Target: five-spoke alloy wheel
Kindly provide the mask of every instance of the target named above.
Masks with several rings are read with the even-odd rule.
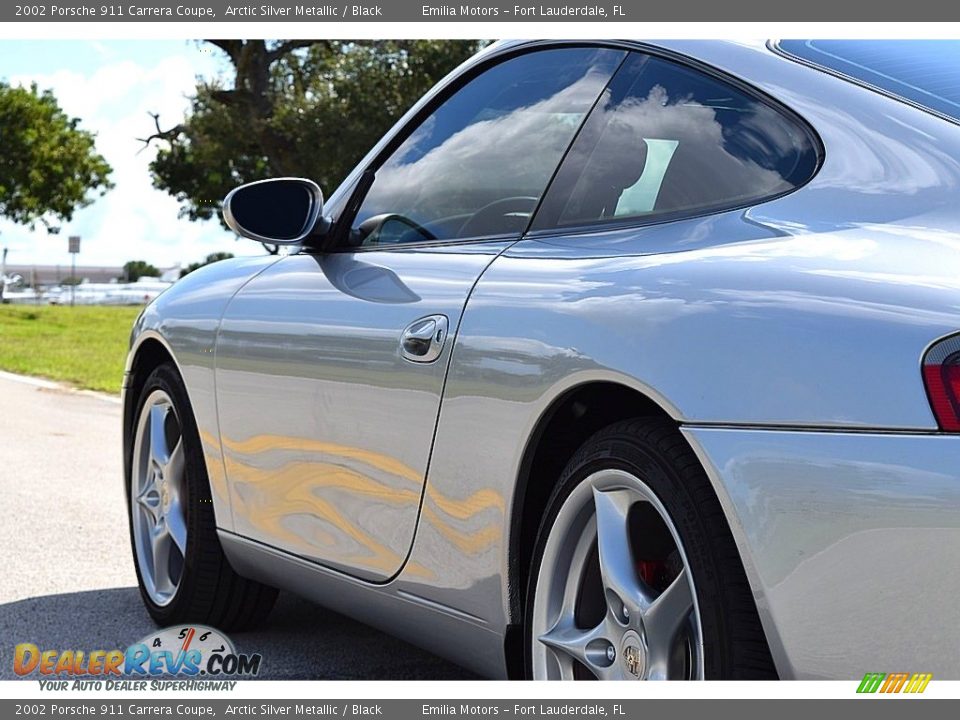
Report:
[[[607,469],[591,474],[574,489],[562,506],[547,539],[533,606],[532,631],[536,642],[532,658],[535,678],[578,679],[589,673],[599,679],[694,679],[703,677],[703,648],[694,585],[677,532],[660,500],[639,478],[623,470]]]
[[[182,578],[187,546],[187,530],[184,500],[186,495],[184,457],[181,426],[171,399],[164,390],[156,389],[146,398],[136,430],[131,480],[132,518],[135,549],[145,590],[153,602],[160,606],[166,606],[174,596]]]
[[[665,420],[638,418],[617,423],[596,433],[571,457],[548,502],[538,534],[528,578],[525,619],[525,659],[527,676],[534,679],[601,680],[657,680],[723,678],[764,678],[776,675],[736,547],[708,478],[676,426]]]
[[[212,496],[196,422],[178,369],[171,363],[163,363],[141,379],[135,374],[129,392],[137,393],[127,429],[131,434],[125,465],[130,532],[135,565],[144,604],[155,621],[162,626],[190,622],[203,623],[226,631],[254,626],[267,616],[277,596],[274,588],[236,575],[224,554],[218,537]]]

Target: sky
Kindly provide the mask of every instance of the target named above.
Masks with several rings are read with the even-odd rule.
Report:
[[[155,126],[149,112],[160,112],[162,128],[181,122],[198,76],[209,78],[228,71],[228,62],[215,47],[187,40],[128,41],[35,40],[27,41],[0,40],[0,78],[14,85],[36,82],[41,90],[51,88],[65,112],[80,119],[80,127],[96,133],[96,147],[113,168],[114,189],[79,211],[55,236],[39,225],[34,230],[0,219],[0,248],[9,247],[8,264],[70,264],[66,238],[71,235],[81,235],[81,251],[76,264],[122,266],[127,260],[145,260],[162,269],[203,259],[210,252],[225,251],[240,255],[263,254],[260,244],[237,239],[214,220],[193,222],[178,217],[179,203],[170,195],[152,187],[148,166],[155,152],[137,139],[150,135]]]

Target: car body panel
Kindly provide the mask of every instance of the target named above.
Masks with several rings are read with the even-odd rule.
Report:
[[[392,267],[419,297],[440,297],[408,318],[443,312],[467,298],[445,374],[432,375],[416,430],[422,437],[434,421],[433,447],[414,452],[365,422],[360,438],[334,435],[336,442],[403,462],[423,486],[421,512],[377,511],[363,521],[399,556],[410,546],[407,562],[337,570],[267,546],[284,544],[253,522],[233,487],[235,523],[222,489],[214,497],[225,551],[241,573],[306,594],[490,676],[506,675],[504,639],[509,627],[521,621],[519,580],[511,563],[512,518],[521,510],[523,463],[531,437],[556,401],[573,388],[596,382],[616,383],[644,395],[678,423],[708,471],[734,533],[781,677],[851,677],[882,662],[960,678],[952,594],[922,593],[938,584],[957,550],[958,439],[939,436],[921,380],[920,359],[929,344],[960,329],[960,126],[777,55],[760,43],[666,41],[649,46],[731,74],[783,103],[809,122],[824,144],[822,167],[809,183],[793,193],[752,207],[667,223],[577,233],[538,232],[506,249],[501,245],[465,275],[452,263],[453,291],[426,290]],[[286,437],[299,431],[281,415],[282,406],[333,397],[317,383],[298,398],[293,383],[282,388],[284,404],[275,406],[269,379],[310,376],[317,368],[275,371],[277,358],[264,359],[240,382],[235,333],[240,323],[260,323],[261,304],[289,302],[278,265],[249,284],[228,311],[222,368],[227,400],[221,411],[227,448],[254,435],[251,412]],[[248,278],[239,271],[204,298],[195,286],[175,286],[150,307],[135,332],[163,337],[180,363],[202,432],[217,434],[210,349],[223,309]],[[489,48],[438,85],[374,149],[330,199],[336,207],[395,134],[460,73],[496,54],[549,43],[511,42]],[[383,379],[355,383],[356,421],[385,399]],[[226,486],[217,450],[206,455],[212,482]],[[245,464],[272,463],[271,452],[239,454]],[[889,572],[869,548],[874,542],[896,562]],[[316,269],[317,261],[306,255],[285,264]],[[396,339],[404,324],[394,313],[388,326]],[[420,281],[442,285],[443,274]]]
[[[447,382],[422,518],[413,555],[450,568],[446,587],[436,581],[418,591],[499,624],[519,620],[506,552],[526,441],[554,400],[582,382],[616,382],[649,396],[679,423],[936,430],[920,376],[920,359],[929,342],[960,329],[960,221],[955,208],[960,152],[956,127],[842,82],[836,85],[839,107],[863,99],[870,113],[846,117],[838,129],[824,100],[818,74],[792,65],[782,71],[803,77],[811,95],[775,93],[813,122],[827,148],[821,171],[802,190],[754,208],[648,227],[566,235],[543,234],[512,246],[482,277],[470,299]],[[429,492],[464,499],[479,488],[508,503],[487,521],[450,519],[441,533],[429,522]],[[764,48],[734,46],[739,63],[727,63],[744,77]],[[788,659],[777,667],[783,677],[814,674],[809,664],[796,665]],[[499,541],[465,550],[464,536],[499,533]],[[853,676],[859,665],[832,668],[833,677]],[[702,43],[716,55],[731,51],[725,44]],[[774,69],[789,62],[771,54],[764,62]],[[787,632],[792,643],[803,635],[793,626]],[[721,491],[727,479],[721,470],[714,479]],[[893,617],[902,609],[891,605],[884,610]]]
[[[464,612],[409,591],[400,580],[387,585],[371,583],[225,531],[220,530],[219,538],[232,567],[240,574],[296,593],[321,604],[325,607],[352,617],[435,653],[483,676],[493,678],[507,678],[503,628],[491,626]]]
[[[945,679],[958,677],[956,628],[960,625],[960,575],[954,572],[960,540],[960,437],[922,434],[835,433],[707,428],[690,426],[683,430],[715,483],[746,562],[768,638],[782,676],[803,679],[854,678],[865,668],[919,668]]]
[[[232,296],[245,282],[277,261],[277,256],[227,259],[204,267],[187,275],[149,304],[135,321],[131,335],[131,346],[125,370],[123,399],[125,439],[127,430],[132,426],[137,398],[127,391],[134,360],[145,343],[159,343],[173,359],[183,379],[198,427],[207,472],[209,476],[217,527],[232,528],[229,492],[224,471],[216,409],[214,369],[215,365],[214,350],[216,334],[223,312]]]
[[[401,569],[413,538],[450,352],[466,298],[483,269],[510,243],[495,242],[391,251],[286,256],[247,284],[234,297],[223,315],[216,347],[217,408],[236,533],[317,562],[321,562],[373,580],[385,580]],[[411,362],[400,355],[403,329],[426,315],[442,314],[449,320],[450,337],[443,340],[441,356],[430,363]]]

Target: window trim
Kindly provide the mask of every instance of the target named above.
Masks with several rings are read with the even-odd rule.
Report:
[[[636,55],[660,58],[728,85],[750,98],[767,107],[808,137],[814,152],[814,164],[811,172],[801,183],[776,193],[762,194],[737,201],[722,202],[700,207],[633,217],[600,219],[566,225],[555,225],[533,229],[537,219],[537,212],[532,215],[523,239],[549,238],[564,235],[581,235],[595,232],[647,227],[690,219],[701,218],[754,207],[783,198],[801,189],[814,179],[822,167],[825,157],[824,145],[819,135],[808,121],[791,108],[743,80],[692,58],[658,48],[652,49],[640,42],[637,47],[631,50],[631,55]],[[618,70],[617,74],[623,71],[630,60],[629,55]],[[552,187],[552,182],[547,188],[541,201],[548,195]],[[581,127],[581,131],[589,120],[589,116]],[[585,168],[582,164],[577,177]],[[568,152],[579,136],[579,131]]]
[[[495,52],[453,78],[388,139],[384,146],[356,176],[355,185],[341,215],[319,248],[305,247],[303,251],[317,254],[402,251],[409,249],[488,243],[519,242],[523,240],[568,235],[581,235],[601,231],[639,228],[720,214],[772,202],[802,189],[818,175],[826,156],[822,140],[812,124],[797,112],[771,95],[746,81],[698,59],[673,50],[634,40],[534,40]],[[728,84],[764,104],[791,121],[808,135],[815,152],[814,169],[803,183],[774,195],[764,196],[744,202],[648,217],[601,220],[579,225],[560,226],[531,230],[543,200],[549,193],[558,172],[586,123],[596,109],[596,101],[585,116],[560,160],[524,230],[518,234],[417,242],[387,247],[347,247],[343,241],[368,191],[368,185],[358,197],[353,197],[363,185],[362,176],[369,171],[375,173],[410,135],[443,103],[473,79],[494,66],[511,59],[535,52],[566,48],[589,48],[622,50],[626,53],[623,60],[610,77],[608,85],[614,81],[633,54],[644,54],[670,61]]]
[[[489,242],[520,241],[528,231],[543,198],[549,190],[553,180],[584,124],[591,115],[602,94],[602,90],[587,111],[547,182],[526,226],[521,232],[441,240],[417,241],[389,247],[368,246],[349,247],[344,244],[348,232],[379,170],[396,151],[438,108],[475,78],[497,65],[533,53],[553,50],[582,48],[619,50],[624,52],[624,56],[611,74],[604,89],[611,83],[630,56],[630,49],[617,43],[582,41],[536,41],[497,52],[465,70],[445,86],[400,129],[388,141],[362,171],[341,215],[330,232],[330,240],[321,247],[320,252],[335,253],[386,251],[417,247],[429,247]],[[368,173],[373,173],[373,180],[363,188],[362,177]],[[356,194],[362,186],[362,194]]]

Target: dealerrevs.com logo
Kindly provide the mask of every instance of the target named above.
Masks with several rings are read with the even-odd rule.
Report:
[[[36,677],[41,680],[42,689],[147,689],[147,678],[186,678],[197,682],[171,684],[164,681],[151,681],[149,689],[232,689],[236,679],[248,679],[259,675],[262,658],[260,654],[238,654],[231,640],[218,630],[203,625],[191,625],[166,628],[150,635],[124,649],[95,650],[55,649],[42,649],[34,643],[19,643],[14,650],[14,672],[20,677]]]

